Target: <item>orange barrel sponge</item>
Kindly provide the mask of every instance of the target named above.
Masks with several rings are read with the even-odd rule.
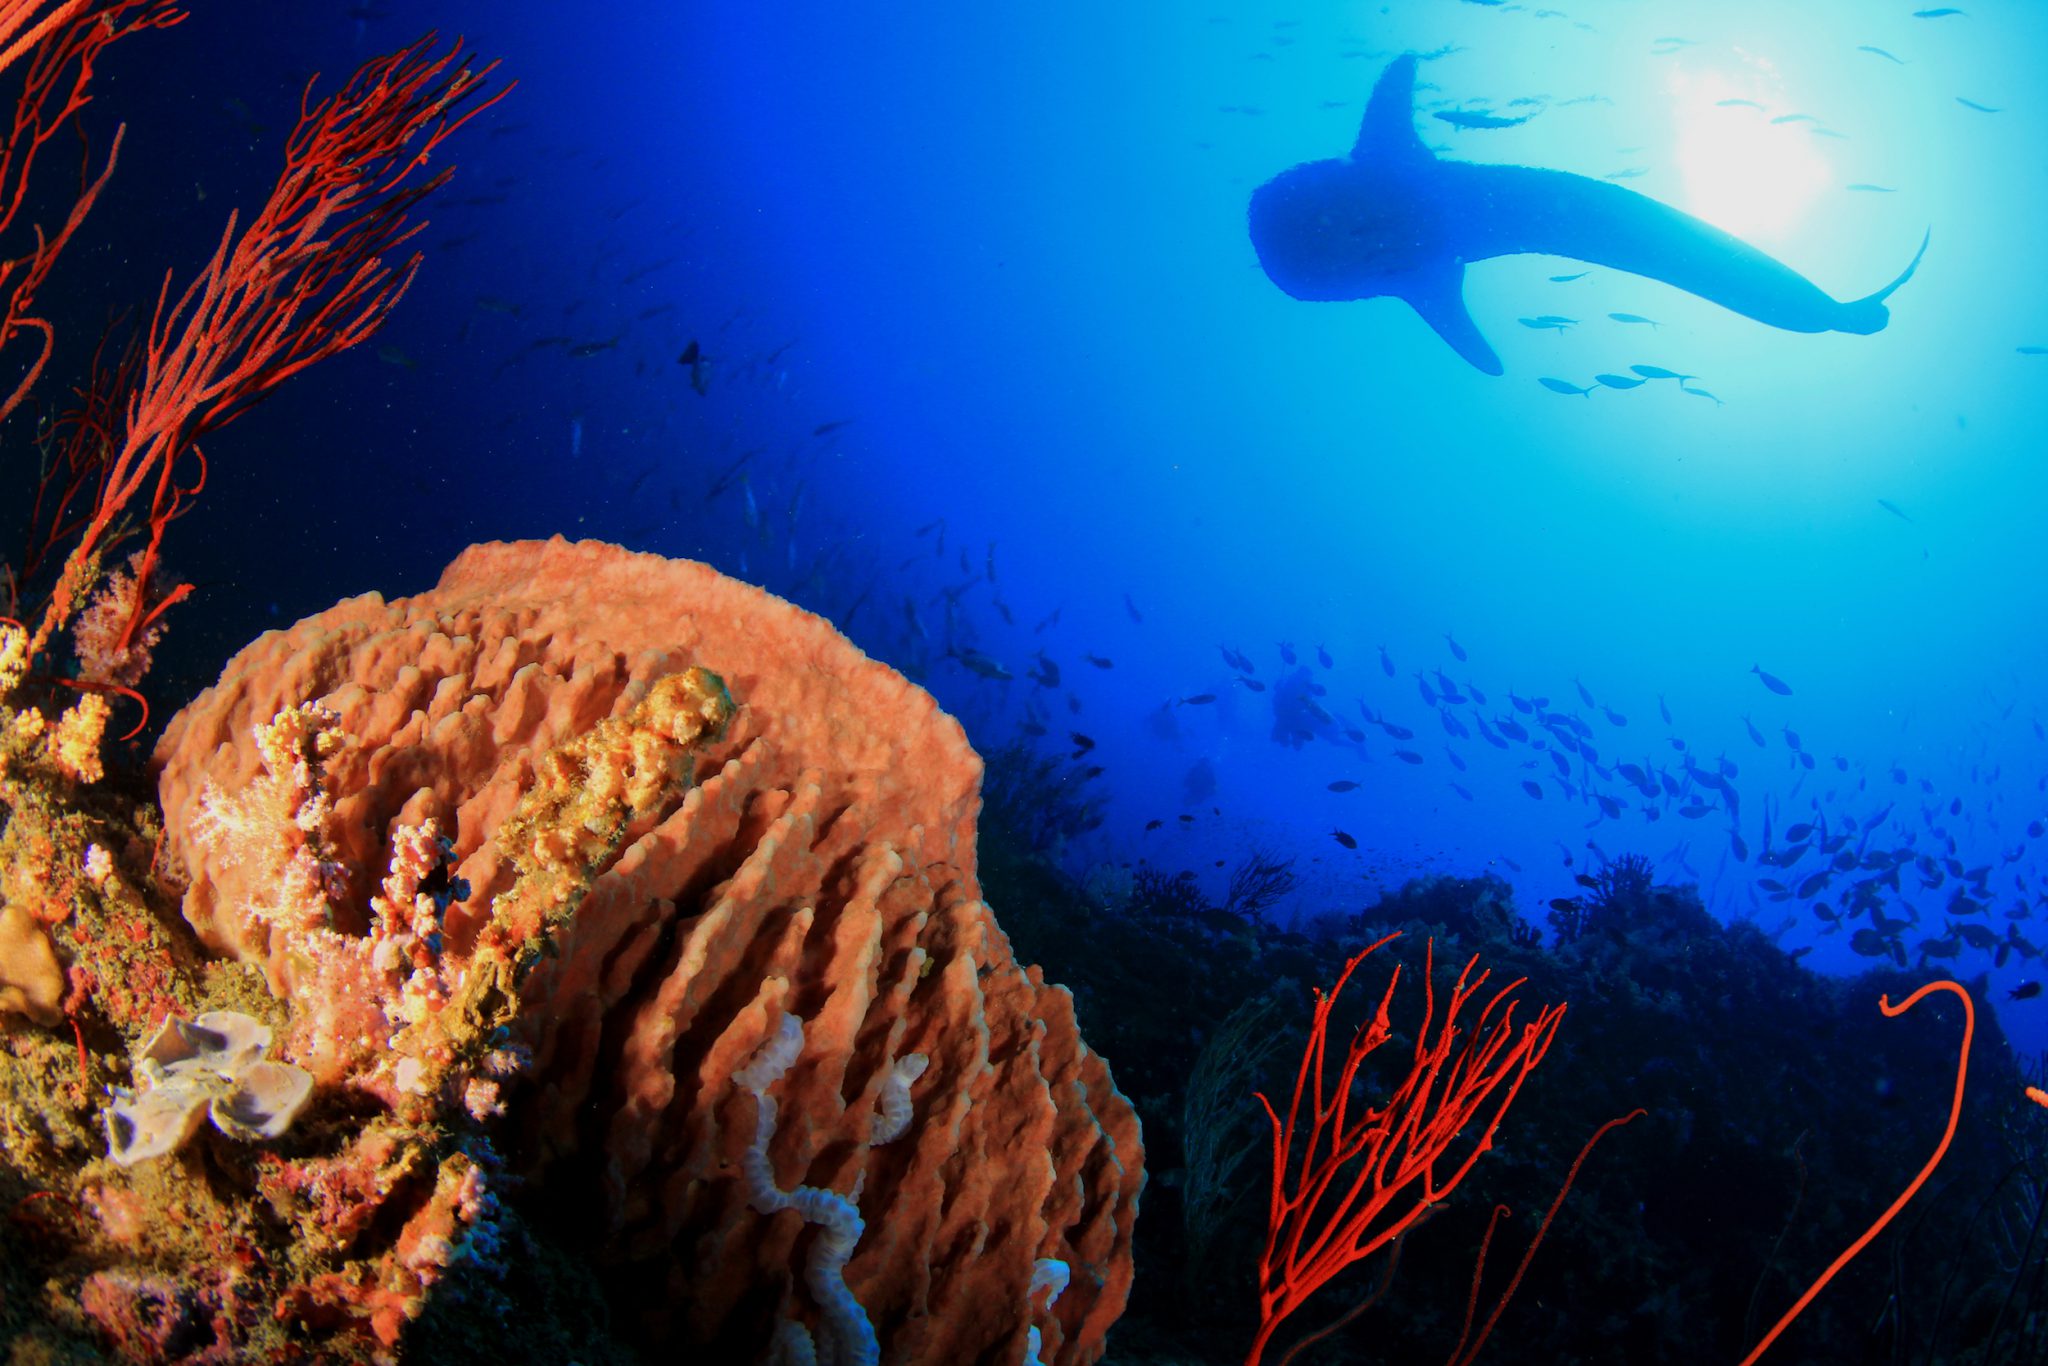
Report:
[[[1036,1328],[1048,1363],[1093,1363],[1127,1300],[1143,1155],[1137,1116],[1078,1033],[1070,994],[1019,962],[979,891],[975,844],[981,766],[959,726],[922,690],[864,654],[821,618],[700,564],[559,539],[472,546],[428,593],[389,602],[371,593],[257,639],[169,727],[157,751],[168,860],[187,878],[183,912],[209,949],[261,965],[281,995],[296,972],[288,938],[254,909],[270,903],[231,841],[195,836],[203,811],[266,777],[256,731],[285,710],[313,702],[335,716],[342,745],[321,757],[319,851],[331,929],[366,934],[380,880],[426,820],[448,835],[463,897],[445,913],[437,969],[458,999],[506,1001],[496,1052],[526,1058],[494,1122],[512,1163],[534,1180],[540,1220],[604,1266],[616,1310],[641,1340],[752,1358],[789,1327],[830,1328],[803,1271],[819,1229],[794,1211],[757,1212],[742,1174],[761,1107],[733,1078],[796,1017],[802,1049],[773,1083],[777,1122],[766,1150],[773,1182],[844,1195],[866,1226],[844,1269],[844,1286],[873,1325],[883,1362],[1018,1362]],[[632,736],[656,683],[696,667],[722,678],[738,711],[696,749],[643,750]],[[1041,1261],[1069,1267],[1070,1287],[1051,1304],[1031,1293]],[[676,752],[695,772],[661,774]]]

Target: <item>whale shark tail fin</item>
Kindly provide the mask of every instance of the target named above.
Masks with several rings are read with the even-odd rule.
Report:
[[[1843,305],[1843,321],[1833,330],[1867,336],[1883,329],[1889,321],[1889,311],[1884,301],[1914,275],[1932,238],[1930,228],[1925,234],[1918,250],[1906,268],[1886,286],[1870,295]]]

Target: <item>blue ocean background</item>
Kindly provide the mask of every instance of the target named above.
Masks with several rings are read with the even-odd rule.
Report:
[[[131,134],[107,213],[150,225],[152,260],[102,252],[94,267],[147,299],[163,260],[203,260],[227,208],[259,202],[304,87],[436,26],[461,32],[519,88],[447,149],[460,172],[430,206],[419,278],[377,343],[330,362],[213,444],[213,484],[172,540],[173,571],[200,583],[204,610],[177,624],[172,680],[197,687],[240,640],[354,592],[418,590],[470,540],[565,533],[702,559],[812,606],[933,690],[986,753],[1021,740],[1061,762],[1100,823],[1049,851],[1076,877],[1144,863],[1220,881],[1250,848],[1298,860],[1293,914],[1351,908],[1419,873],[1500,873],[1532,920],[1604,858],[1634,852],[1830,972],[1868,965],[1795,889],[1824,861],[1761,867],[1793,824],[1879,821],[1867,840],[1983,869],[1991,930],[2039,939],[2046,817],[2039,452],[2048,323],[2040,316],[2039,11],[1999,3],[1932,18],[1870,4],[1279,6],[609,6],[567,19],[556,6],[450,4],[204,13],[108,75]],[[1345,154],[1378,71],[1401,51],[1422,52],[1417,127],[1441,155],[1609,176],[1730,230],[1848,299],[1882,287],[1931,233],[1927,256],[1874,337],[1781,333],[1651,280],[1529,255],[1473,266],[1465,295],[1507,374],[1468,368],[1399,301],[1299,304],[1262,275],[1245,230],[1250,190],[1293,163]],[[1526,746],[1451,735],[1418,689],[1467,691],[1461,724],[1514,715],[1510,694],[1587,720],[1606,780]],[[1950,895],[1908,879],[1891,907],[1907,959],[2017,987],[2039,964],[1955,943]],[[1688,818],[1610,774],[1621,763],[1682,777],[1688,762],[1730,775],[1742,813]],[[1615,391],[1590,378],[1639,363],[1694,377]],[[2004,1011],[2022,1048],[2048,1043],[2038,998]],[[1437,109],[1530,118],[1510,128],[1458,130]]]

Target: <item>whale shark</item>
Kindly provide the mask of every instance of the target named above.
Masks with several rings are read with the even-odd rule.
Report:
[[[1348,301],[1392,296],[1404,300],[1462,358],[1488,375],[1502,375],[1504,366],[1468,312],[1463,297],[1464,268],[1473,261],[1529,253],[1566,257],[1664,282],[1759,322],[1792,332],[1872,334],[1890,320],[1885,300],[1912,276],[1926,250],[1927,237],[1907,268],[1881,290],[1856,300],[1838,301],[1792,268],[1738,238],[1671,206],[1613,183],[1550,169],[1444,160],[1434,155],[1416,135],[1412,107],[1417,57],[1410,53],[1395,60],[1380,74],[1349,157],[1301,163],[1254,190],[1247,213],[1251,239],[1266,275],[1285,293],[1303,301]]]

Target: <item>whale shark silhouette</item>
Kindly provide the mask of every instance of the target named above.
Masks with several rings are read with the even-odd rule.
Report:
[[[1904,271],[1882,290],[1855,301],[1837,301],[1801,274],[1740,239],[1663,203],[1615,184],[1555,170],[1440,160],[1424,146],[1414,131],[1412,102],[1417,58],[1411,53],[1392,61],[1377,81],[1349,157],[1300,164],[1261,185],[1251,196],[1248,218],[1252,241],[1266,275],[1289,296],[1306,301],[1345,301],[1389,296],[1403,299],[1464,359],[1486,374],[1502,375],[1503,365],[1470,316],[1462,297],[1464,267],[1471,262],[1526,252],[1567,257],[1665,282],[1762,323],[1792,332],[1872,334],[1884,328],[1890,316],[1884,301],[1914,274],[1928,239]]]

